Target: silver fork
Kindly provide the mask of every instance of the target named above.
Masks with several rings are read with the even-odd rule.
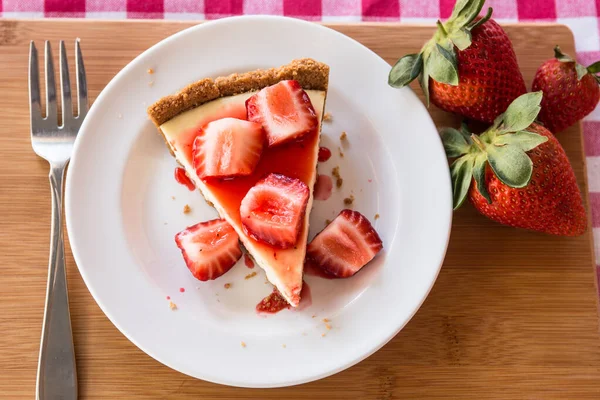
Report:
[[[64,42],[60,40],[60,78],[62,98],[62,125],[58,125],[55,77],[50,43],[45,41],[46,116],[42,117],[37,50],[32,40],[30,48],[29,82],[31,135],[32,145],[36,154],[50,163],[49,175],[52,201],[51,243],[47,289],[37,376],[36,399],[40,400],[57,399],[77,399],[77,377],[68,299],[62,225],[63,181],[67,165],[70,159],[75,139],[88,108],[86,76],[79,41],[75,42],[78,113],[77,117],[73,116],[68,65]]]

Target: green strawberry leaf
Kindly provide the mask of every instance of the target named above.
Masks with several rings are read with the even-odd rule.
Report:
[[[436,45],[432,48],[427,61],[427,66],[430,76],[435,80],[441,83],[457,86],[459,81],[458,77],[456,57],[453,49],[449,50],[443,47],[438,42]]]
[[[470,144],[471,142],[471,133],[469,130],[468,126],[465,121],[462,121],[461,124],[459,131],[465,138]]]
[[[497,146],[493,145],[486,147],[487,155],[490,166],[500,181],[509,186],[515,188],[521,188],[526,186],[529,182],[531,178],[533,168],[533,164],[531,160],[519,146],[508,145],[504,146]]]
[[[578,63],[575,63],[575,67],[577,75],[577,79],[580,80],[586,75],[588,74],[588,69],[582,65]]]
[[[453,186],[453,202],[455,210],[461,206],[467,195],[472,181],[474,158],[471,156],[466,156],[459,158],[451,165],[450,169]]]
[[[468,48],[472,43],[470,30],[465,29],[458,29],[460,30],[455,30],[449,33],[448,37],[457,48],[462,51]]]
[[[486,186],[485,183],[485,173],[487,158],[487,153],[481,153],[476,156],[474,163],[473,172],[474,179],[476,182],[478,191],[487,201],[489,205],[492,201]]]
[[[466,26],[474,20],[477,16],[481,10],[486,0],[460,0],[456,2],[456,3],[452,13],[447,23],[448,27],[448,30],[456,30]]]
[[[410,54],[400,58],[392,68],[388,77],[388,84],[393,87],[398,88],[404,87],[418,77],[422,70],[423,66],[423,59],[422,52],[418,54]]]
[[[573,58],[566,54],[562,52],[558,45],[554,47],[555,58],[561,62],[566,63],[574,63],[577,75],[577,79],[580,80],[588,73],[588,69],[576,62]]]
[[[468,153],[471,147],[472,143],[471,139],[469,137],[465,138],[461,132],[453,128],[442,128],[440,131],[442,141],[448,158],[455,158]]]
[[[543,93],[542,91],[537,91],[539,92],[527,93],[522,95],[513,101],[509,106],[503,115],[502,122],[500,126],[500,133],[513,132],[520,131],[525,129],[534,122],[541,108],[540,105]],[[496,119],[493,124],[496,125]]]
[[[429,74],[428,63],[424,61],[422,71],[418,78],[418,80],[424,94],[426,106],[429,107],[430,102],[429,87]]]
[[[587,71],[592,74],[596,74],[596,73],[600,72],[600,61],[598,61],[592,64],[587,67]]]
[[[488,21],[491,17],[493,13],[493,8],[489,7],[487,12],[485,16],[468,26],[469,33],[470,32],[479,26],[483,24]]]
[[[526,131],[519,131],[512,134],[506,134],[497,136],[494,141],[492,145],[499,146],[503,146],[507,145],[516,146],[525,152],[529,151],[548,141],[547,137],[534,133]]]

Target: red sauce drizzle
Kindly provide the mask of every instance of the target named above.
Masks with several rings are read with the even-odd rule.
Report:
[[[250,257],[248,253],[245,253],[244,256],[244,262],[247,267],[251,269],[255,267],[254,262],[251,257]]]
[[[328,161],[332,154],[330,150],[326,147],[320,147],[318,153],[318,160],[319,162],[323,162]]]
[[[180,167],[176,167],[174,175],[177,182],[187,187],[190,191],[194,191],[195,190],[195,186],[194,184],[186,174],[184,169]]]
[[[333,184],[332,178],[327,175],[318,175],[315,184],[313,194],[314,192],[314,199],[317,200],[324,201],[330,198],[331,194],[332,194]]]
[[[169,300],[172,298],[170,296],[166,296],[166,299]]]
[[[182,287],[178,290],[182,293],[184,293],[185,292],[185,288]]]

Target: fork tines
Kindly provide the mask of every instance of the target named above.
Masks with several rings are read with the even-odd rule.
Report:
[[[32,130],[44,127],[56,127],[58,123],[57,114],[55,74],[50,41],[45,41],[45,69],[46,91],[46,108],[45,117],[42,116],[40,86],[38,66],[38,55],[35,43],[31,40],[30,49],[29,82],[31,124]],[[67,57],[64,43],[61,39],[59,48],[62,116],[62,127],[71,126],[78,129],[88,110],[87,85],[85,70],[79,40],[75,40],[76,62],[77,94],[78,109],[77,116],[73,115],[72,108],[71,90]]]

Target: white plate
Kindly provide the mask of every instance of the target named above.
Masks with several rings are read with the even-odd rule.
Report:
[[[192,27],[159,43],[131,62],[113,79],[96,100],[79,133],[67,180],[66,193],[67,224],[73,253],[83,279],[100,307],[119,330],[142,350],[165,365],[189,375],[216,383],[247,387],[275,387],[297,384],[322,378],[349,367],[373,353],[397,334],[419,308],[435,281],[445,254],[451,222],[451,195],[449,173],[441,142],[427,111],[410,89],[396,90],[386,85],[390,66],[370,50],[346,36],[316,24],[279,17],[232,17]],[[254,279],[243,279],[251,271],[241,262],[223,277],[208,283],[197,282],[187,270],[173,239],[177,232],[194,223],[217,217],[213,209],[206,205],[198,192],[190,192],[173,180],[175,162],[145,112],[147,105],[200,78],[280,65],[307,56],[331,65],[331,72],[327,108],[334,120],[324,125],[322,142],[333,150],[334,156],[317,168],[327,174],[338,164],[345,183],[327,202],[316,201],[311,216],[311,237],[343,208],[342,198],[354,194],[355,208],[373,220],[377,212],[382,217],[373,222],[384,243],[384,251],[363,272],[347,280],[326,280],[311,276],[305,278],[312,289],[313,305],[301,312],[286,311],[260,318],[253,309],[260,299],[271,291],[261,270]],[[338,155],[339,135],[346,130],[349,140],[343,159]],[[165,296],[170,296],[179,309],[171,311]],[[182,214],[184,204],[192,206],[192,214]],[[327,330],[323,318],[329,319],[332,330]],[[223,289],[226,282],[234,284],[229,290]]]

